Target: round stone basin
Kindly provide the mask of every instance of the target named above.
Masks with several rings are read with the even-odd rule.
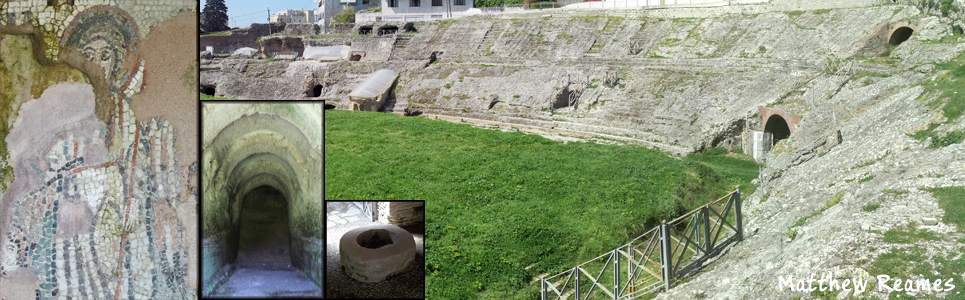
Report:
[[[415,259],[415,241],[411,234],[398,226],[390,225],[371,225],[350,230],[341,237],[339,247],[339,253],[343,270],[347,275],[361,282],[381,282],[388,276],[401,272]]]

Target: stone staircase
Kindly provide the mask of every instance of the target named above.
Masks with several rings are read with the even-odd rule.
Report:
[[[400,50],[402,50],[406,48],[409,42],[413,36],[412,34],[400,34],[402,33],[396,35],[396,39],[393,44],[393,49],[390,55],[389,60],[401,60],[398,58]]]
[[[584,57],[599,57],[601,53],[605,48],[608,43],[614,39],[616,32],[623,28],[622,19],[617,23],[613,22],[613,19],[609,19],[602,32],[599,37],[595,39],[594,43],[588,51],[584,55]]]
[[[499,37],[503,30],[503,28],[495,28],[497,24],[493,24],[490,28],[486,33],[484,37],[482,42],[478,45],[477,52],[481,55],[487,55]]]
[[[410,40],[412,39],[413,35],[409,34],[398,34],[393,46],[396,49],[405,49]]]

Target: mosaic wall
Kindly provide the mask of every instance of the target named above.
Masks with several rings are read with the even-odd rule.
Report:
[[[19,0],[12,1],[0,1],[0,25],[15,25],[30,24],[45,30],[46,56],[56,61],[65,32],[79,15],[106,8],[125,12],[125,19],[135,21],[146,30],[137,31],[142,36],[146,34],[148,30],[175,13],[183,11],[197,11],[199,1],[185,0]]]
[[[182,224],[177,211],[178,205],[198,196],[187,178],[196,170],[193,157],[181,163],[176,152],[176,130],[162,117],[138,120],[131,109],[131,97],[143,87],[144,61],[137,55],[137,42],[153,27],[166,18],[182,11],[197,11],[197,1],[138,0],[126,1],[90,0],[27,0],[0,3],[0,26],[30,25],[41,30],[47,58],[56,61],[61,49],[75,49],[87,59],[104,68],[104,77],[110,89],[110,99],[96,99],[115,103],[109,122],[73,131],[67,137],[58,137],[44,159],[31,162],[27,171],[42,178],[42,184],[5,200],[3,214],[11,217],[0,232],[0,284],[10,274],[21,269],[32,270],[40,282],[34,292],[37,299],[192,299],[196,292],[188,287],[189,260],[186,245],[191,245],[182,235],[188,228],[195,230],[194,224]],[[178,171],[182,167],[189,170],[186,174]]]

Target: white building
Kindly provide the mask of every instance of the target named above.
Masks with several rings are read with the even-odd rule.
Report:
[[[480,9],[473,8],[474,4],[474,0],[381,0],[382,11],[379,13],[356,13],[356,23],[371,21],[422,21],[439,19],[452,18],[481,13]]]
[[[275,15],[271,16],[270,21],[273,22],[282,22],[290,24],[310,24],[315,22],[314,11],[310,10],[280,10]]]

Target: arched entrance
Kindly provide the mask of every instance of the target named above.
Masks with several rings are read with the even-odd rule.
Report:
[[[383,26],[379,28],[379,30],[378,34],[379,36],[395,34],[398,30],[398,27],[393,25],[386,25],[388,26]]]
[[[900,27],[893,32],[889,40],[889,46],[896,46],[906,41],[911,37],[914,32],[913,28],[907,27]]]
[[[286,268],[291,264],[290,253],[290,236],[288,209],[288,200],[283,193],[270,186],[265,185],[254,189],[244,196],[240,218],[239,239],[237,266],[254,267],[260,267],[270,269],[281,269]]]
[[[201,92],[206,95],[213,96],[215,95],[216,91],[215,87],[213,86],[203,86]]]
[[[202,233],[203,247],[202,264],[213,271],[204,273],[203,283],[206,297],[304,297],[321,295],[322,277],[318,249],[324,244],[320,238],[324,224],[317,220],[321,213],[320,196],[320,141],[310,137],[321,130],[322,103],[300,103],[258,104],[213,102],[204,104],[203,115],[204,128],[215,128],[204,135],[202,183],[205,187],[202,208],[205,212]],[[218,116],[231,122],[216,122],[205,115]],[[248,109],[257,109],[257,114],[247,114]]]
[[[776,144],[781,140],[788,138],[791,132],[789,126],[787,122],[781,115],[777,114],[772,114],[768,119],[765,126],[764,131],[772,134],[773,138],[773,142]]]
[[[323,87],[322,85],[315,85],[315,86],[312,90],[311,97],[320,97],[322,93]]]
[[[359,35],[368,35],[372,33],[373,27],[369,25],[370,26],[360,26],[358,32]]]

